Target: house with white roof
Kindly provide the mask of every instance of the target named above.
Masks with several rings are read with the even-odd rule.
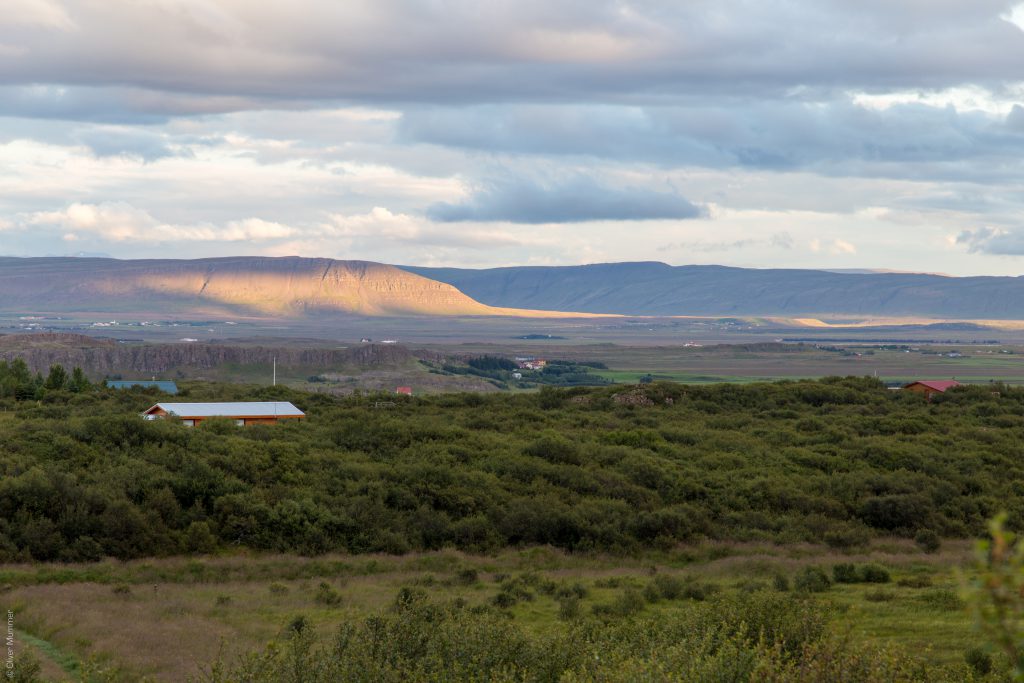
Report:
[[[225,418],[232,419],[239,425],[263,424],[276,423],[284,420],[303,419],[305,414],[291,403],[282,401],[270,402],[219,402],[197,403],[178,403],[162,402],[156,404],[141,414],[144,419],[150,420],[171,417],[179,419],[185,426],[194,426],[209,418]]]

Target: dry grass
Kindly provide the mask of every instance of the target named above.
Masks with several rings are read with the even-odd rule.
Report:
[[[479,556],[453,551],[392,556],[331,556],[308,558],[280,555],[166,559],[92,565],[7,565],[0,569],[16,586],[1,595],[2,602],[17,607],[20,628],[84,659],[92,655],[120,667],[124,680],[182,681],[222,654],[229,658],[259,648],[279,635],[291,620],[301,614],[320,632],[331,631],[338,623],[387,608],[402,585],[422,585],[437,600],[459,597],[480,604],[496,593],[495,575],[536,572],[555,581],[580,582],[591,588],[590,601],[610,601],[618,593],[601,580],[620,579],[615,585],[645,585],[653,572],[686,575],[718,583],[770,577],[775,573],[792,574],[806,565],[828,566],[841,562],[878,562],[900,573],[928,573],[950,581],[949,569],[970,560],[969,543],[947,542],[940,553],[924,555],[911,543],[887,540],[850,554],[807,544],[782,546],[760,543],[706,543],[638,557],[573,556],[549,547]],[[834,597],[875,614],[871,627],[858,632],[864,638],[889,638],[900,629],[908,630],[906,589],[895,603],[861,608],[856,588],[846,587]],[[537,601],[515,607],[515,618],[525,627],[547,632],[557,624],[557,603],[539,595]],[[322,605],[316,598],[320,582],[326,582],[342,596],[337,606]],[[460,571],[475,568],[481,580],[468,586],[454,580]],[[957,625],[967,617],[957,617],[944,624],[945,636],[955,642]],[[657,610],[684,608],[658,604]],[[59,675],[50,663],[48,675]]]

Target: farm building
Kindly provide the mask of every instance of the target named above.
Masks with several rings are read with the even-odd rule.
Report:
[[[923,380],[916,381],[904,386],[904,390],[920,393],[922,393],[928,398],[938,393],[943,393],[949,389],[960,385],[960,383],[954,380]]]
[[[134,387],[154,388],[166,393],[174,395],[178,393],[178,387],[174,381],[164,380],[105,380],[105,387],[116,389],[130,389]]]
[[[399,394],[411,396],[413,395],[412,387],[406,386],[398,386],[396,389],[396,393]]]
[[[304,413],[289,402],[223,402],[221,403],[158,403],[142,413],[143,417],[148,420],[164,418],[170,416],[178,418],[187,426],[194,426],[209,418],[231,418],[239,425],[264,424],[293,419],[301,419],[305,417]]]

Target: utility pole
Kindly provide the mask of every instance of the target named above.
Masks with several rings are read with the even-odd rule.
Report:
[[[276,386],[276,356],[274,356],[273,359],[273,386]]]

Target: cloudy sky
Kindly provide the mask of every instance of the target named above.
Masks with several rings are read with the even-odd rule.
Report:
[[[0,255],[103,254],[127,258],[250,254],[323,256],[428,265],[487,266],[643,260],[764,267],[880,268],[966,274],[1024,274],[1024,4],[994,0],[359,0],[4,0],[0,18]]]

